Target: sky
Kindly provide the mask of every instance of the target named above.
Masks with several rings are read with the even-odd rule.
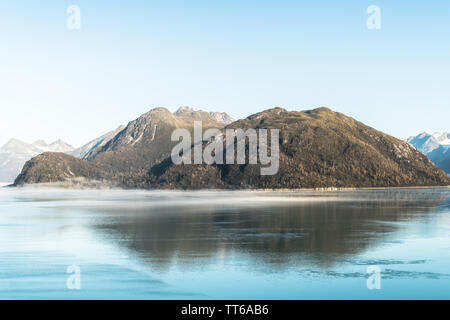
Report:
[[[325,106],[353,117],[377,129],[403,139],[421,132],[450,131],[450,4],[449,0],[411,1],[385,1],[379,0],[331,1],[251,0],[189,1],[39,0],[1,0],[0,8],[0,146],[13,137],[28,142],[43,139],[49,142],[61,139],[77,147],[133,119],[155,107],[163,106],[174,112],[181,105],[209,111],[224,111],[236,118],[242,118],[262,110],[278,106],[291,110],[304,110]],[[370,5],[377,5],[381,11],[381,30],[367,29],[366,22],[370,15],[366,11]],[[69,5],[77,5],[80,9],[80,29],[70,30],[67,25]]]

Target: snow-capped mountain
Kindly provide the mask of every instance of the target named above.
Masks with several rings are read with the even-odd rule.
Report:
[[[436,133],[432,135],[441,145],[450,145],[450,133]]]
[[[440,146],[431,152],[427,155],[430,159],[432,161],[440,168],[445,172],[449,174],[450,174],[450,145],[440,145]]]
[[[411,137],[405,140],[424,153],[440,168],[447,173],[450,173],[450,133],[444,132],[443,133],[437,132],[433,134],[429,134],[425,132],[418,135]]]
[[[223,123],[227,125],[235,121],[234,120],[234,119],[230,117],[227,113],[223,112],[210,112],[210,115],[217,121]]]
[[[15,139],[10,139],[4,146],[0,148],[0,182],[12,182],[20,172],[24,164],[33,157],[44,152],[65,152],[67,153],[73,150],[73,147],[63,141],[59,140],[49,144],[42,140],[37,140],[31,144]]]
[[[68,153],[78,158],[86,159],[94,155],[107,143],[112,139],[121,131],[126,127],[122,125],[116,129],[109,132],[87,143],[87,144]]]
[[[450,133],[440,133],[438,132],[433,134],[429,134],[424,132],[416,136],[409,137],[406,141],[408,142],[426,154],[427,154],[438,148],[441,145],[450,145]]]

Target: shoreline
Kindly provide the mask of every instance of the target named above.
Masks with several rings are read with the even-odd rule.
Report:
[[[365,191],[372,190],[376,191],[383,190],[397,190],[420,189],[450,189],[450,185],[442,186],[411,186],[389,187],[329,187],[307,188],[251,188],[241,189],[237,188],[215,189],[179,189],[157,188],[150,189],[136,188],[121,188],[116,186],[96,185],[96,187],[88,184],[83,186],[82,184],[77,185],[60,183],[38,183],[34,184],[29,184],[16,186],[13,184],[8,184],[0,185],[0,189],[8,188],[13,189],[36,189],[40,188],[45,189],[80,190],[113,190],[136,191],[182,191],[186,192],[191,191],[242,191],[279,192],[294,192],[317,191],[327,192],[344,191]]]
[[[287,191],[285,192],[294,191],[347,191],[370,190],[386,190],[409,189],[435,189],[450,188],[450,184],[446,186],[417,186],[395,187],[327,187],[315,188],[283,189],[285,188],[277,189],[246,189],[244,190],[263,191]]]

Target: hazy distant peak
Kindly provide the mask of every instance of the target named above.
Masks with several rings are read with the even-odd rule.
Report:
[[[16,146],[21,146],[26,145],[28,144],[20,140],[13,138],[9,140],[2,148],[8,148]]]
[[[44,140],[40,139],[33,142],[31,145],[43,151],[62,152],[68,152],[73,150],[75,148],[69,144],[59,139],[49,144],[47,144]]]
[[[32,145],[37,146],[46,147],[47,145],[47,144],[44,140],[40,139],[42,140],[36,140],[36,141],[32,143]]]
[[[65,142],[59,139],[57,140],[53,142],[48,145],[48,151],[57,152],[69,152],[75,149],[72,146]]]
[[[20,172],[25,162],[38,155],[44,152],[50,151],[55,152],[69,152],[74,148],[61,140],[58,140],[49,145],[43,140],[37,140],[31,144],[22,141],[14,138],[8,141],[4,146],[0,148],[0,181],[11,182],[15,179]]]

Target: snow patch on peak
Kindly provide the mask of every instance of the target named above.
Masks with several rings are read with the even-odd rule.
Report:
[[[414,137],[415,136],[411,137],[406,140],[408,142],[418,149],[427,154],[431,153],[433,151],[438,148],[442,145],[446,145],[450,144],[450,135],[447,133],[443,133],[437,132],[432,135],[424,132]]]
[[[194,109],[192,107],[186,106],[183,106],[179,107],[177,111],[174,113],[175,115],[184,113],[188,112],[189,113],[194,112]]]
[[[217,121],[223,123],[227,125],[235,121],[234,120],[234,119],[230,117],[227,113],[223,112],[210,112],[210,115]]]
[[[444,133],[437,132],[432,135],[441,145],[446,145],[450,144],[450,133],[448,133],[444,132]]]

